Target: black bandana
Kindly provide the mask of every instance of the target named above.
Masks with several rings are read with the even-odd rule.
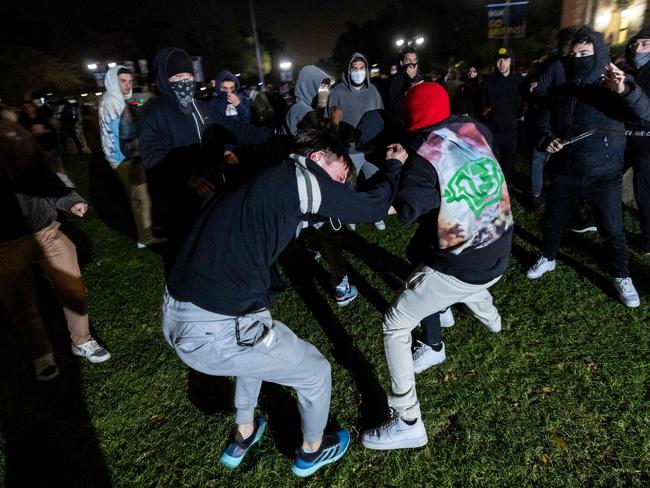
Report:
[[[182,81],[170,82],[171,89],[175,94],[178,100],[178,106],[182,113],[189,114],[192,110],[192,102],[195,90],[195,80],[180,80]]]

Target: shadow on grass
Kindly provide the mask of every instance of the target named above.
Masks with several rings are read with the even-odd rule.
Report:
[[[18,487],[89,486],[101,488],[111,486],[111,480],[96,433],[86,406],[84,390],[92,394],[92,384],[87,388],[83,388],[78,359],[72,356],[70,350],[70,341],[64,316],[58,302],[49,290],[43,293],[41,311],[61,373],[59,377],[50,382],[42,383],[35,380],[27,345],[20,331],[2,315],[0,319],[0,419],[4,441],[5,468],[4,479],[6,487]]]
[[[318,284],[324,289],[329,290],[331,286],[329,275],[322,267],[312,263],[305,266],[304,260],[290,252],[283,260],[283,268],[287,274],[291,283],[317,321],[332,345],[331,353],[336,363],[348,370],[361,396],[359,427],[363,429],[377,424],[387,418],[388,410],[386,403],[386,393],[379,383],[373,367],[355,344],[353,339],[333,312],[330,304],[320,291]],[[347,268],[350,275],[363,290],[371,288],[370,284],[366,283],[348,264]],[[388,305],[379,295],[377,299],[377,306],[383,309]]]

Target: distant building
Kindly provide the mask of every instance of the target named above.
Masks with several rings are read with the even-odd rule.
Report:
[[[577,25],[590,25],[596,30],[603,33],[608,43],[617,44],[624,42],[631,35],[635,33],[644,25],[650,22],[650,0],[563,0],[561,23],[561,28]]]

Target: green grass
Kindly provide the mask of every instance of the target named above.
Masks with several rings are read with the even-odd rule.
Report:
[[[380,270],[366,266],[357,253],[347,252],[349,264],[375,291],[370,302],[363,295],[347,309],[338,310],[321,280],[316,280],[311,292],[322,296],[319,311],[313,315],[296,290],[289,287],[272,308],[273,317],[288,324],[298,335],[313,343],[333,365],[332,418],[352,432],[353,442],[347,455],[338,463],[322,470],[306,482],[290,474],[292,441],[297,438],[296,409],[290,391],[273,388],[264,389],[259,414],[268,415],[269,429],[260,445],[236,472],[219,466],[218,454],[232,425],[232,412],[214,408],[206,415],[188,399],[188,370],[166,345],[160,332],[160,306],[164,283],[160,258],[150,251],[138,251],[132,240],[108,228],[92,211],[77,226],[92,239],[92,252],[83,272],[87,283],[92,324],[113,353],[114,358],[102,365],[80,364],[81,383],[87,411],[114,486],[210,487],[309,486],[604,486],[648,486],[650,482],[650,297],[647,277],[650,259],[632,252],[632,272],[643,298],[640,309],[625,309],[600,283],[607,278],[589,251],[602,248],[602,239],[591,235],[572,239],[555,273],[531,283],[524,272],[538,253],[530,236],[540,238],[539,216],[527,214],[515,200],[514,211],[517,228],[512,262],[505,276],[492,290],[504,324],[503,332],[493,335],[468,316],[458,313],[455,327],[445,331],[448,361],[418,376],[417,387],[430,440],[426,449],[377,453],[363,448],[358,440],[362,419],[383,414],[386,397],[377,394],[377,387],[388,389],[389,379],[383,351],[379,303],[392,300],[399,278],[386,279],[388,263]],[[414,228],[403,228],[391,217],[384,233],[369,225],[357,226],[357,236],[400,258]],[[87,161],[75,160],[69,168],[82,193],[88,192]],[[222,392],[210,399],[209,387],[202,387],[209,403],[228,403]],[[626,229],[639,232],[635,220],[626,213]]]

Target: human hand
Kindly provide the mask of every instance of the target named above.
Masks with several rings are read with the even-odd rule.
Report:
[[[236,154],[230,151],[225,151],[224,154],[224,158],[227,165],[235,165],[239,163],[239,160]]]
[[[330,107],[330,119],[333,124],[338,125],[339,125],[342,120],[343,114],[341,108],[337,106],[332,106],[334,107]]]
[[[233,105],[233,106],[237,107],[240,103],[241,102],[239,98],[234,92],[231,92],[227,94],[227,101],[228,103]]]
[[[555,153],[563,149],[563,145],[561,143],[560,139],[556,138],[549,142],[549,143],[546,148],[546,151],[550,153]]]
[[[605,65],[606,74],[601,75],[601,79],[611,91],[618,94],[622,94],[625,89],[625,73],[612,63],[607,64],[609,65]]]
[[[408,77],[412,79],[417,75],[417,64],[408,64],[405,71]]]
[[[208,180],[200,176],[192,176],[188,183],[196,193],[203,197],[209,197],[213,196],[215,192],[215,188],[213,184]]]
[[[69,209],[70,213],[71,213],[79,217],[83,217],[85,214],[87,210],[88,206],[86,203],[82,202],[78,202]]]
[[[529,92],[532,94],[537,87],[539,82],[535,81],[531,83],[529,87]]]
[[[397,144],[392,144],[388,146],[386,156],[386,160],[393,159],[398,159],[403,165],[407,158],[408,158],[408,154],[404,148],[400,144],[396,143]]]

